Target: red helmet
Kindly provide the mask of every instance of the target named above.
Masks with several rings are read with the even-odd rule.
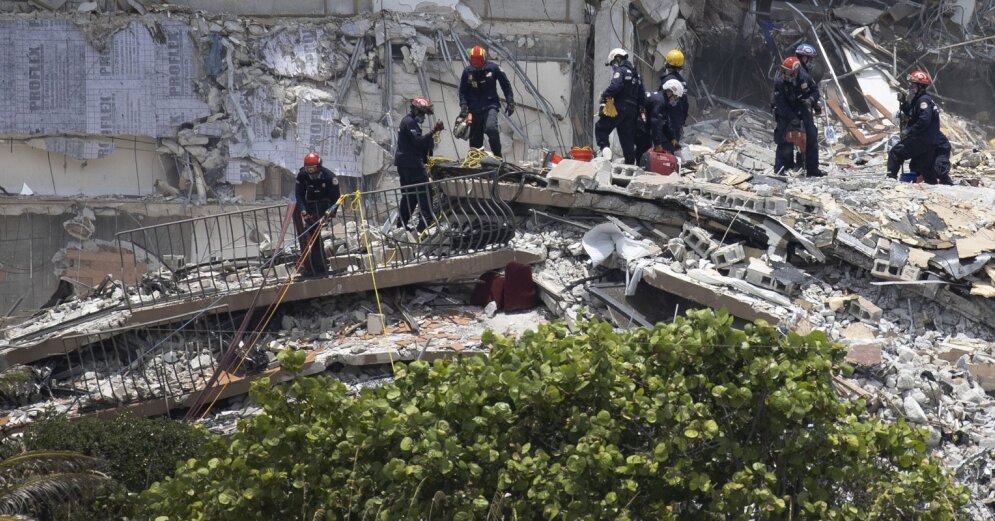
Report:
[[[908,80],[912,83],[927,86],[931,84],[931,78],[928,73],[922,70],[916,70],[911,73]]]
[[[311,152],[306,155],[304,159],[304,167],[311,166],[319,166],[321,162],[321,158],[317,153]]]
[[[470,50],[469,61],[472,66],[478,69],[483,67],[486,61],[486,52],[484,48],[478,45],[479,46],[475,46]]]
[[[794,73],[802,66],[798,58],[794,56],[789,56],[791,57],[786,58],[781,65],[782,70],[787,73]]]
[[[412,109],[417,110],[425,114],[434,114],[434,107],[431,101],[427,97],[423,96],[419,96],[412,99],[410,105]]]

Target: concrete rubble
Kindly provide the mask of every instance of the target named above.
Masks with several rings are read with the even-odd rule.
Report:
[[[828,10],[772,1],[769,13],[746,12],[741,1],[636,0],[587,10],[592,32],[629,15],[638,37],[650,78],[663,67],[663,54],[678,45],[688,50],[694,111],[681,143],[694,158],[669,177],[602,159],[586,162],[566,159],[551,167],[538,160],[513,161],[499,166],[463,166],[454,149],[440,150],[432,174],[436,183],[478,173],[487,189],[462,191],[456,196],[501,204],[511,235],[479,248],[457,247],[453,226],[419,234],[386,226],[391,207],[378,208],[376,227],[343,218],[326,232],[320,245],[332,263],[328,277],[304,280],[292,273],[298,247],[253,227],[251,261],[144,254],[137,240],[128,248],[95,238],[92,211],[64,224],[78,242],[52,259],[60,268],[79,268],[78,252],[130,254],[134,272],[65,297],[26,320],[2,322],[0,349],[9,386],[0,389],[1,429],[12,433],[49,408],[79,416],[129,409],[151,415],[189,407],[223,383],[233,387],[201,422],[217,432],[231,432],[238,420],[260,410],[245,397],[248,382],[265,375],[275,381],[329,373],[355,390],[388,381],[395,362],[486,355],[479,338],[486,329],[513,336],[552,318],[608,317],[620,328],[666,320],[691,307],[723,308],[741,320],[767,320],[785,333],[820,331],[846,346],[854,374],[835,380],[841,396],[867,401],[869,413],[891,421],[902,419],[929,429],[929,449],[972,490],[971,515],[992,520],[995,503],[995,324],[995,161],[987,119],[964,109],[943,113],[944,131],[953,143],[952,172],[956,187],[901,183],[883,177],[888,141],[897,131],[887,59],[896,33],[924,22],[900,6],[842,5]],[[260,183],[273,168],[285,173],[296,167],[289,133],[314,121],[350,151],[357,177],[386,173],[394,126],[411,94],[434,87],[441,97],[459,64],[460,35],[480,37],[481,15],[466,2],[433,13],[415,11],[392,17],[368,14],[313,22],[209,15],[147,1],[99,2],[34,0],[2,3],[12,13],[120,13],[122,22],[153,26],[164,17],[186,26],[211,72],[203,86],[204,114],[155,138],[158,153],[176,160],[176,187],[159,185],[156,199],[203,200],[226,184]],[[764,105],[732,99],[702,58],[727,49],[714,43],[719,25],[744,31],[755,25],[779,29],[778,39],[818,36],[836,67],[821,84],[828,99],[827,116],[820,119],[823,179],[773,175],[772,118]],[[586,83],[560,100],[533,95],[524,129],[502,119],[502,131],[527,159],[589,141],[589,132],[570,122],[589,119]],[[504,312],[495,300],[482,307],[468,304],[477,278],[512,261],[529,264],[543,305],[526,312]],[[943,13],[943,43],[967,42],[995,25],[990,6],[971,19]],[[261,287],[279,306],[259,332],[248,318]],[[303,374],[282,373],[276,356],[283,350],[302,350],[307,356]],[[521,51],[537,46],[537,37],[510,34],[493,42]],[[595,257],[589,246],[597,232],[623,238]],[[106,44],[108,27],[97,23],[83,29],[90,44]],[[69,151],[71,143],[41,140],[32,146]],[[276,298],[272,278],[291,287],[290,299]],[[568,78],[593,74],[571,58]],[[229,346],[241,349],[237,367],[222,355]],[[991,43],[977,41],[970,49],[990,53]],[[254,337],[234,342],[243,324]],[[555,30],[566,32],[589,25],[565,23]],[[609,45],[602,30],[592,47]],[[384,68],[383,49],[397,54]],[[769,34],[750,36],[776,46]],[[637,256],[622,243],[642,245]],[[471,221],[470,229],[494,223]]]

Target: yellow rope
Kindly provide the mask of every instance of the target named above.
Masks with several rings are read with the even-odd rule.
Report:
[[[370,269],[371,279],[377,305],[378,312],[383,331],[386,332],[386,326],[381,301],[375,276],[376,266],[372,253],[372,249],[369,240],[368,228],[365,219],[365,215],[361,199],[362,193],[358,190],[354,193],[353,208],[359,210],[360,222],[362,227],[361,231],[367,252]],[[388,350],[389,358],[392,372],[396,372],[395,369],[392,351]]]

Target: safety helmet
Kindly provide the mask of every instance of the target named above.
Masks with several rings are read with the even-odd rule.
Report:
[[[798,58],[794,56],[790,56],[783,61],[781,65],[782,70],[786,73],[795,73],[802,66]]]
[[[483,67],[486,62],[486,53],[485,49],[481,46],[478,45],[473,47],[470,51],[469,56],[469,62],[473,67],[478,69]]]
[[[304,161],[304,167],[313,166],[319,166],[321,162],[321,158],[318,154],[314,152],[310,152],[305,156]]]
[[[670,91],[675,97],[680,98],[684,95],[685,91],[684,87],[680,81],[675,79],[671,79],[663,83],[661,87],[661,91]]]
[[[665,58],[667,64],[673,67],[678,68],[683,68],[685,60],[684,54],[680,50],[676,49],[672,49],[666,53]]]
[[[424,114],[434,114],[434,107],[431,101],[427,97],[423,96],[419,96],[412,99],[410,105],[411,109],[419,111]]]
[[[798,45],[795,51],[796,56],[802,56],[809,57],[813,58],[818,56],[818,54],[815,47],[808,43],[803,43]]]
[[[620,56],[624,59],[628,59],[628,52],[621,48],[615,48],[610,51],[608,55],[608,61],[607,65],[611,65],[615,60],[616,58]]]
[[[925,86],[929,86],[931,83],[931,79],[930,75],[926,72],[922,70],[914,70],[909,76],[909,80],[911,83]]]

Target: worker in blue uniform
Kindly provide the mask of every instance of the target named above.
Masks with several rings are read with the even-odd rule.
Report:
[[[679,141],[683,135],[683,129],[686,123],[688,117],[689,109],[687,82],[682,73],[685,63],[685,55],[678,49],[672,49],[665,56],[665,67],[663,73],[660,78],[661,87],[671,80],[675,80],[679,82],[682,88],[683,93],[674,109],[668,110],[668,114],[670,121],[670,128],[674,133],[675,139]]]
[[[340,195],[339,181],[333,172],[322,165],[321,157],[312,151],[305,156],[304,165],[297,174],[295,188],[295,204],[294,221],[302,254],[307,254],[307,260],[302,267],[302,273],[306,276],[322,275],[327,273],[327,264],[324,252],[324,245],[320,235],[322,219],[334,217]]]
[[[800,62],[795,56],[790,56],[783,61],[774,82],[772,106],[775,120],[774,140],[776,147],[774,169],[776,175],[786,175],[787,170],[793,170],[801,166],[796,163],[794,154],[795,144],[787,140],[787,133],[792,130],[799,130],[803,128],[800,114],[805,109],[802,98],[799,80],[799,73],[802,67]]]
[[[462,74],[459,87],[460,118],[466,118],[468,114],[473,116],[469,136],[469,145],[474,148],[482,148],[484,133],[488,136],[491,151],[495,156],[502,157],[502,148],[498,123],[498,112],[501,106],[496,87],[500,85],[506,101],[505,115],[512,116],[516,107],[512,87],[506,75],[497,64],[486,59],[486,52],[482,46],[476,46],[471,49],[469,59],[470,65],[465,68]]]
[[[609,52],[607,66],[611,66],[613,71],[610,83],[601,96],[600,116],[595,126],[596,143],[601,152],[602,157],[611,158],[610,135],[613,130],[617,132],[620,145],[623,151],[625,164],[633,165],[637,160],[635,138],[637,124],[641,120],[645,98],[645,90],[640,77],[628,60],[628,53],[619,47]]]
[[[416,230],[421,231],[434,222],[434,215],[431,205],[431,191],[425,165],[434,148],[436,135],[444,129],[443,121],[438,121],[430,133],[424,135],[421,127],[426,115],[434,114],[434,106],[427,97],[419,96],[411,100],[409,113],[400,121],[394,163],[397,168],[401,185],[400,200],[398,206],[398,226],[407,226],[415,207],[419,208],[421,217]]]
[[[895,179],[905,160],[909,160],[930,183],[952,184],[947,167],[941,178],[935,171],[937,159],[947,158],[945,162],[949,166],[949,142],[940,130],[940,118],[939,111],[928,91],[931,79],[928,73],[922,70],[916,70],[909,75],[910,89],[906,95],[900,97],[900,110],[899,115],[901,132],[899,143],[889,151],[887,165],[887,176]],[[941,169],[945,166],[941,160]]]

